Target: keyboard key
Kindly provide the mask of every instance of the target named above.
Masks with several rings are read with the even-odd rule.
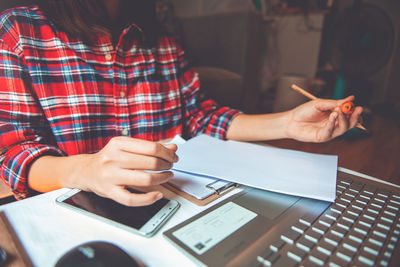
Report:
[[[346,186],[338,184],[337,185],[337,189],[342,190],[346,190]]]
[[[379,215],[380,213],[380,209],[383,207],[379,207],[381,205],[377,205],[379,206],[377,207],[370,206],[367,208],[367,212],[368,211],[374,214]],[[371,206],[373,203],[370,203]]]
[[[341,238],[342,238],[347,234],[347,230],[344,229],[340,227],[336,226],[335,226],[331,228],[330,232],[335,235],[336,235]]]
[[[389,229],[389,230],[385,228],[382,228],[382,224],[379,223],[375,226],[379,226],[378,227],[374,229],[377,229],[371,232],[376,235],[381,237],[386,238],[389,232],[390,228]],[[379,227],[381,228],[378,228]]]
[[[280,240],[277,240],[270,245],[270,249],[275,252],[277,252],[286,244],[283,240],[279,239]]]
[[[333,256],[329,258],[329,266],[332,267],[343,267],[348,265],[348,262],[339,257],[335,255],[333,255]]]
[[[382,216],[380,218],[381,221],[389,222],[387,223],[393,224],[394,222],[395,221],[391,218],[386,217]]]
[[[353,199],[358,195],[353,193],[347,192],[346,191],[345,196],[350,198]]]
[[[359,194],[359,197],[366,200],[367,201],[369,201],[371,196],[362,194]]]
[[[390,250],[388,250],[384,252],[383,255],[384,257],[391,258],[393,254]]]
[[[370,228],[365,226],[365,225],[358,223],[356,223],[353,229],[354,229],[354,231],[358,232],[364,235],[367,235],[369,232]]]
[[[300,236],[301,235],[297,232],[291,229],[290,229],[285,232],[285,233],[281,235],[281,239],[286,242],[290,244],[294,244],[294,243]]]
[[[356,204],[352,204],[351,207],[357,210],[358,210],[359,214],[360,213],[364,210],[363,205],[359,205],[358,203]]]
[[[309,259],[318,265],[323,266],[328,259],[328,256],[326,254],[322,253],[316,249],[314,249],[309,256]]]
[[[396,214],[388,210],[385,210],[384,213],[384,215],[391,217],[396,217]]]
[[[299,223],[300,222],[306,225],[307,226],[311,226],[314,222],[319,216],[319,214],[313,213],[307,213],[299,219]]]
[[[355,182],[353,183],[349,186],[349,190],[350,190],[354,192],[359,193],[363,187],[365,185],[359,182]]]
[[[371,185],[367,185],[363,188],[362,192],[366,193],[370,195],[374,195],[375,191],[376,193],[377,188],[374,186]]]
[[[385,239],[384,239],[381,237],[380,237],[373,235],[375,237],[369,237],[368,242],[372,243],[378,246],[382,246],[381,247],[384,245]]]
[[[304,260],[303,260],[299,266],[302,267],[317,267],[321,265],[317,264],[309,259],[309,257],[308,257]]]
[[[324,215],[324,216],[329,218],[333,220],[336,220],[342,215],[336,212],[333,212],[333,211],[329,209],[329,210],[326,211]]]
[[[359,220],[358,223],[365,226],[369,228],[372,228],[372,223],[367,222],[363,220]]]
[[[389,266],[389,262],[385,260],[382,260],[379,262],[380,266]]]
[[[391,199],[389,200],[391,204],[395,206],[400,207],[400,200],[396,199],[397,200]]]
[[[279,258],[274,264],[274,267],[293,267],[297,266],[297,262],[290,258],[286,255],[284,255],[280,257]]]
[[[351,233],[350,233],[348,237],[353,240],[359,243],[362,243],[365,237],[365,236],[357,232],[353,232]]]
[[[358,217],[352,214],[349,214],[347,211],[346,213],[343,217],[342,215],[342,219],[346,220],[352,223],[354,223],[356,220],[357,218]]]
[[[338,237],[338,236],[333,234],[330,232],[329,232],[324,236],[324,240],[329,243],[330,243],[335,246],[339,246],[337,245],[341,242],[342,238]]]
[[[353,215],[358,217],[358,215],[359,217],[361,213],[359,209],[356,209],[352,207],[349,207],[347,210],[347,212]]]
[[[298,222],[290,228],[294,229],[293,230],[301,234],[303,234],[308,228],[308,226],[299,222]]]
[[[347,230],[351,230],[349,229],[351,228],[352,226],[354,224],[349,221],[344,219],[340,219],[337,223],[337,226]]]
[[[384,198],[388,198],[391,194],[391,192],[387,190],[381,189],[379,189],[377,193],[377,196]]]
[[[307,253],[299,248],[295,247],[292,247],[287,253],[288,257],[289,257],[298,262],[300,262],[306,257]]]
[[[326,216],[324,216],[319,219],[319,223],[320,223],[328,227],[330,227],[334,224],[335,220],[333,220],[333,219]]]
[[[332,210],[332,211],[337,213],[341,215],[345,210],[346,209],[342,206],[340,206],[336,204],[335,204],[331,206],[330,210]]]
[[[260,261],[259,262],[266,266],[271,266],[279,259],[280,255],[281,254],[273,252],[266,257],[258,257],[256,258]]]
[[[310,229],[306,232],[305,237],[306,238],[311,241],[315,243],[316,243],[321,239],[323,235]]]
[[[387,200],[380,198],[377,197],[373,198],[374,201],[379,202],[384,204],[386,201]]]
[[[343,247],[339,247],[336,252],[336,256],[348,262],[350,262],[355,254],[356,253]]]
[[[315,245],[315,243],[311,241],[303,236],[297,241],[296,246],[303,250],[307,252],[310,252]]]
[[[332,245],[332,244],[325,241],[326,240],[321,240],[317,245],[317,250],[329,256],[332,255],[333,251],[335,250],[336,246]]]
[[[351,203],[353,199],[345,195],[343,195],[338,199],[342,200],[342,204],[343,202],[347,202],[347,205],[345,205],[345,207],[348,206],[350,202]],[[336,201],[335,204],[339,204],[339,201]]]
[[[376,219],[378,215],[371,212],[365,211],[367,212],[365,212],[362,214],[363,218],[370,220],[368,221],[373,221],[373,223]]]
[[[264,259],[268,258],[271,254],[275,253],[274,251],[269,248],[268,248],[262,252],[259,257],[263,258]]]
[[[365,264],[369,266],[374,266],[374,265],[376,258],[376,257],[364,251],[361,251],[358,257],[358,261]],[[357,262],[356,265],[357,267]],[[359,265],[361,265],[360,263]]]
[[[399,208],[392,205],[387,204],[389,205],[385,206],[389,209],[396,211],[399,211]]]
[[[329,230],[329,227],[325,225],[318,222],[316,223],[312,226],[312,228],[313,230],[323,235],[324,234]]]
[[[338,179],[340,183],[345,185],[346,187],[352,184],[353,182],[352,180],[347,178],[341,177]]]
[[[368,245],[365,245],[362,249],[368,253],[372,254],[374,256],[378,256],[380,249],[380,247],[368,242]]]
[[[342,247],[343,245],[343,249],[344,248],[351,251],[356,252],[358,251],[361,245],[361,244],[347,237],[343,240]]]
[[[357,197],[355,201],[355,203],[359,204],[357,205],[362,205],[363,207],[367,205],[368,204],[368,200],[366,200],[360,197]]]

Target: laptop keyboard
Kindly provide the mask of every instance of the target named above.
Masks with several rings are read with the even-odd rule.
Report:
[[[400,195],[369,185],[347,179],[339,178],[337,185],[337,198],[322,215],[306,214],[296,222],[288,229],[273,243],[255,259],[254,266],[349,266],[386,266],[393,265],[390,260],[399,241],[400,235]]]

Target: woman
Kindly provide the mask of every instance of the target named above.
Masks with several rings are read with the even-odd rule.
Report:
[[[161,192],[155,191],[144,194],[133,194],[126,190],[126,186],[140,187],[165,183],[173,176],[169,170],[177,159],[175,145],[162,145],[158,141],[171,138],[178,134],[190,137],[203,133],[220,138],[249,141],[291,138],[308,142],[324,142],[342,134],[356,125],[362,111],[358,106],[350,117],[344,117],[339,108],[344,101],[352,101],[354,97],[338,100],[313,100],[289,111],[275,114],[247,115],[227,107],[218,107],[214,101],[200,98],[198,75],[185,64],[183,52],[174,39],[165,32],[156,21],[155,0],[41,0],[30,6],[10,9],[1,15],[0,30],[0,118],[1,178],[10,185],[16,197],[21,199],[39,192],[45,192],[63,187],[76,188],[93,192],[130,206],[148,205],[162,197]]]

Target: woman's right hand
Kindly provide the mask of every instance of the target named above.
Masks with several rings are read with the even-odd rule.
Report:
[[[177,146],[173,144],[169,145],[126,137],[113,137],[103,149],[96,153],[92,154],[82,155],[84,160],[80,162],[79,166],[70,178],[67,186],[93,192],[104,197],[110,198],[124,205],[131,206],[140,206],[149,205],[163,197],[162,193],[158,191],[154,191],[142,194],[137,194],[129,192],[126,188],[127,186],[138,187],[145,187],[162,184],[172,178],[173,174],[169,169],[173,166],[173,163],[178,161],[178,157],[176,154]]]

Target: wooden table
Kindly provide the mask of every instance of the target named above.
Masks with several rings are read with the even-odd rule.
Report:
[[[305,143],[292,140],[279,140],[266,142],[267,144],[282,148],[293,149],[308,152],[338,155],[339,162],[339,166],[378,178],[395,184],[400,185],[400,125],[393,120],[378,116],[372,116],[368,124],[363,123],[370,132],[369,135],[351,139],[337,138],[329,142],[323,143]]]

